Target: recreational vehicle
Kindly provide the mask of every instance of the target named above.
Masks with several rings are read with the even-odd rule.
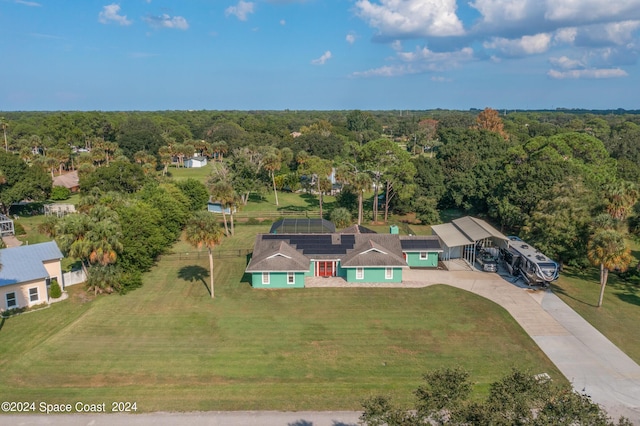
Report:
[[[557,279],[559,274],[558,264],[529,244],[514,236],[509,237],[509,247],[505,249],[501,249],[501,257],[505,267],[513,276],[521,276],[527,285],[539,285],[546,286],[551,282]]]

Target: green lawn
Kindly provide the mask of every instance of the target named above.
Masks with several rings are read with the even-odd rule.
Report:
[[[486,393],[487,386],[515,366],[537,373],[547,372],[560,381],[562,376],[503,308],[472,294],[442,285],[423,289],[339,289],[253,290],[242,280],[245,258],[219,259],[216,265],[216,300],[211,300],[205,286],[208,272],[206,256],[196,261],[162,260],[153,271],[145,275],[145,286],[125,296],[104,296],[92,301],[81,288],[71,288],[71,298],[46,309],[6,319],[0,329],[0,399],[16,401],[83,402],[137,401],[140,411],[175,411],[259,409],[300,410],[359,409],[362,399],[373,394],[387,393],[408,404],[423,372],[436,367],[461,365],[470,370],[478,393]],[[239,225],[236,238],[224,241],[221,248],[251,246],[255,233],[266,227]]]
[[[172,178],[176,180],[184,180],[190,178],[196,179],[204,183],[213,170],[213,163],[209,161],[206,166],[199,168],[187,168],[181,167],[179,168],[172,166],[167,169]]]

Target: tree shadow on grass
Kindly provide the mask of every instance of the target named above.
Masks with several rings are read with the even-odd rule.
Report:
[[[194,265],[182,267],[178,272],[178,276],[179,278],[189,282],[201,282],[209,294],[211,296],[211,290],[207,284],[205,278],[209,277],[209,271],[205,268],[200,266]]]
[[[550,288],[554,294],[560,294],[566,297],[584,305],[592,307],[597,307],[597,304],[587,302],[577,298],[568,293],[562,288],[555,284],[550,284]]]
[[[2,317],[0,321],[0,331],[1,331],[5,323],[6,319],[5,317]]]

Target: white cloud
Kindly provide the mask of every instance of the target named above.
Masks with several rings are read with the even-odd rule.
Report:
[[[185,18],[181,16],[176,16],[172,17],[167,14],[163,14],[159,16],[148,16],[142,19],[151,26],[155,28],[162,28],[175,29],[186,30],[189,28],[189,24]]]
[[[458,51],[450,52],[434,52],[425,47],[423,48],[418,48],[413,52],[397,52],[397,58],[404,63],[384,66],[364,71],[360,71],[352,73],[352,77],[393,77],[412,74],[418,74],[430,72],[440,72],[455,68],[462,64],[470,61],[474,59],[474,54],[473,49],[467,47]]]
[[[617,0],[613,1],[593,0],[546,0],[546,7],[545,18],[552,21],[576,21],[589,22],[602,20],[606,18],[612,18],[619,19],[629,15],[629,14],[637,16],[640,5],[640,1],[636,0]]]
[[[434,36],[438,37],[462,35],[464,31],[462,23],[456,14],[456,0],[379,0],[379,4],[373,0],[359,0],[355,3],[357,14],[371,26],[378,29],[382,38],[396,38]]]
[[[326,51],[318,58],[311,61],[312,64],[317,65],[321,65],[325,64],[327,60],[328,60],[332,57],[332,53],[330,51]]]
[[[248,20],[248,15],[254,13],[255,2],[247,2],[240,0],[236,6],[229,6],[225,11],[225,16],[229,16],[232,15],[236,16],[239,20],[244,21]]]
[[[114,3],[109,5],[104,6],[102,11],[99,14],[99,22],[103,24],[115,23],[122,26],[127,26],[132,24],[132,21],[127,19],[126,15],[120,15],[119,13],[121,8],[119,4]]]
[[[282,19],[279,21],[280,25],[285,26],[286,24],[286,20]]]
[[[20,4],[31,7],[41,7],[42,5],[42,4],[37,2],[24,0],[14,0],[15,3]]]
[[[352,33],[350,33],[346,35],[345,40],[350,44],[354,44],[356,40],[356,35]]]
[[[520,56],[543,53],[548,50],[551,42],[551,35],[546,33],[542,33],[531,36],[524,36],[518,39],[512,40],[509,39],[496,37],[489,41],[483,43],[483,47],[487,49],[494,49],[499,51],[508,56]]]
[[[561,71],[551,70],[547,73],[549,77],[556,79],[576,79],[587,78],[592,79],[615,78],[624,77],[629,76],[627,72],[619,68],[611,68],[609,69],[580,69]]]
[[[554,35],[554,41],[560,43],[573,44],[576,38],[578,31],[576,27],[571,27],[567,28],[562,28],[556,31]]]
[[[482,16],[483,23],[496,24],[502,24],[507,22],[520,21],[528,17],[535,16],[541,11],[544,4],[542,0],[476,0],[469,3],[470,6],[478,10]]]
[[[549,59],[550,63],[555,66],[563,69],[568,70],[585,67],[583,61],[575,59],[571,59],[566,56],[562,56],[560,57],[553,57]]]

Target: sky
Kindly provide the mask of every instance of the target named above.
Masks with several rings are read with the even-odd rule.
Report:
[[[158,0],[0,0],[0,111],[35,110],[402,110],[493,108],[498,109],[545,109],[568,108],[601,109],[640,109],[640,69],[637,61],[640,48],[640,0],[184,0],[180,1]]]

